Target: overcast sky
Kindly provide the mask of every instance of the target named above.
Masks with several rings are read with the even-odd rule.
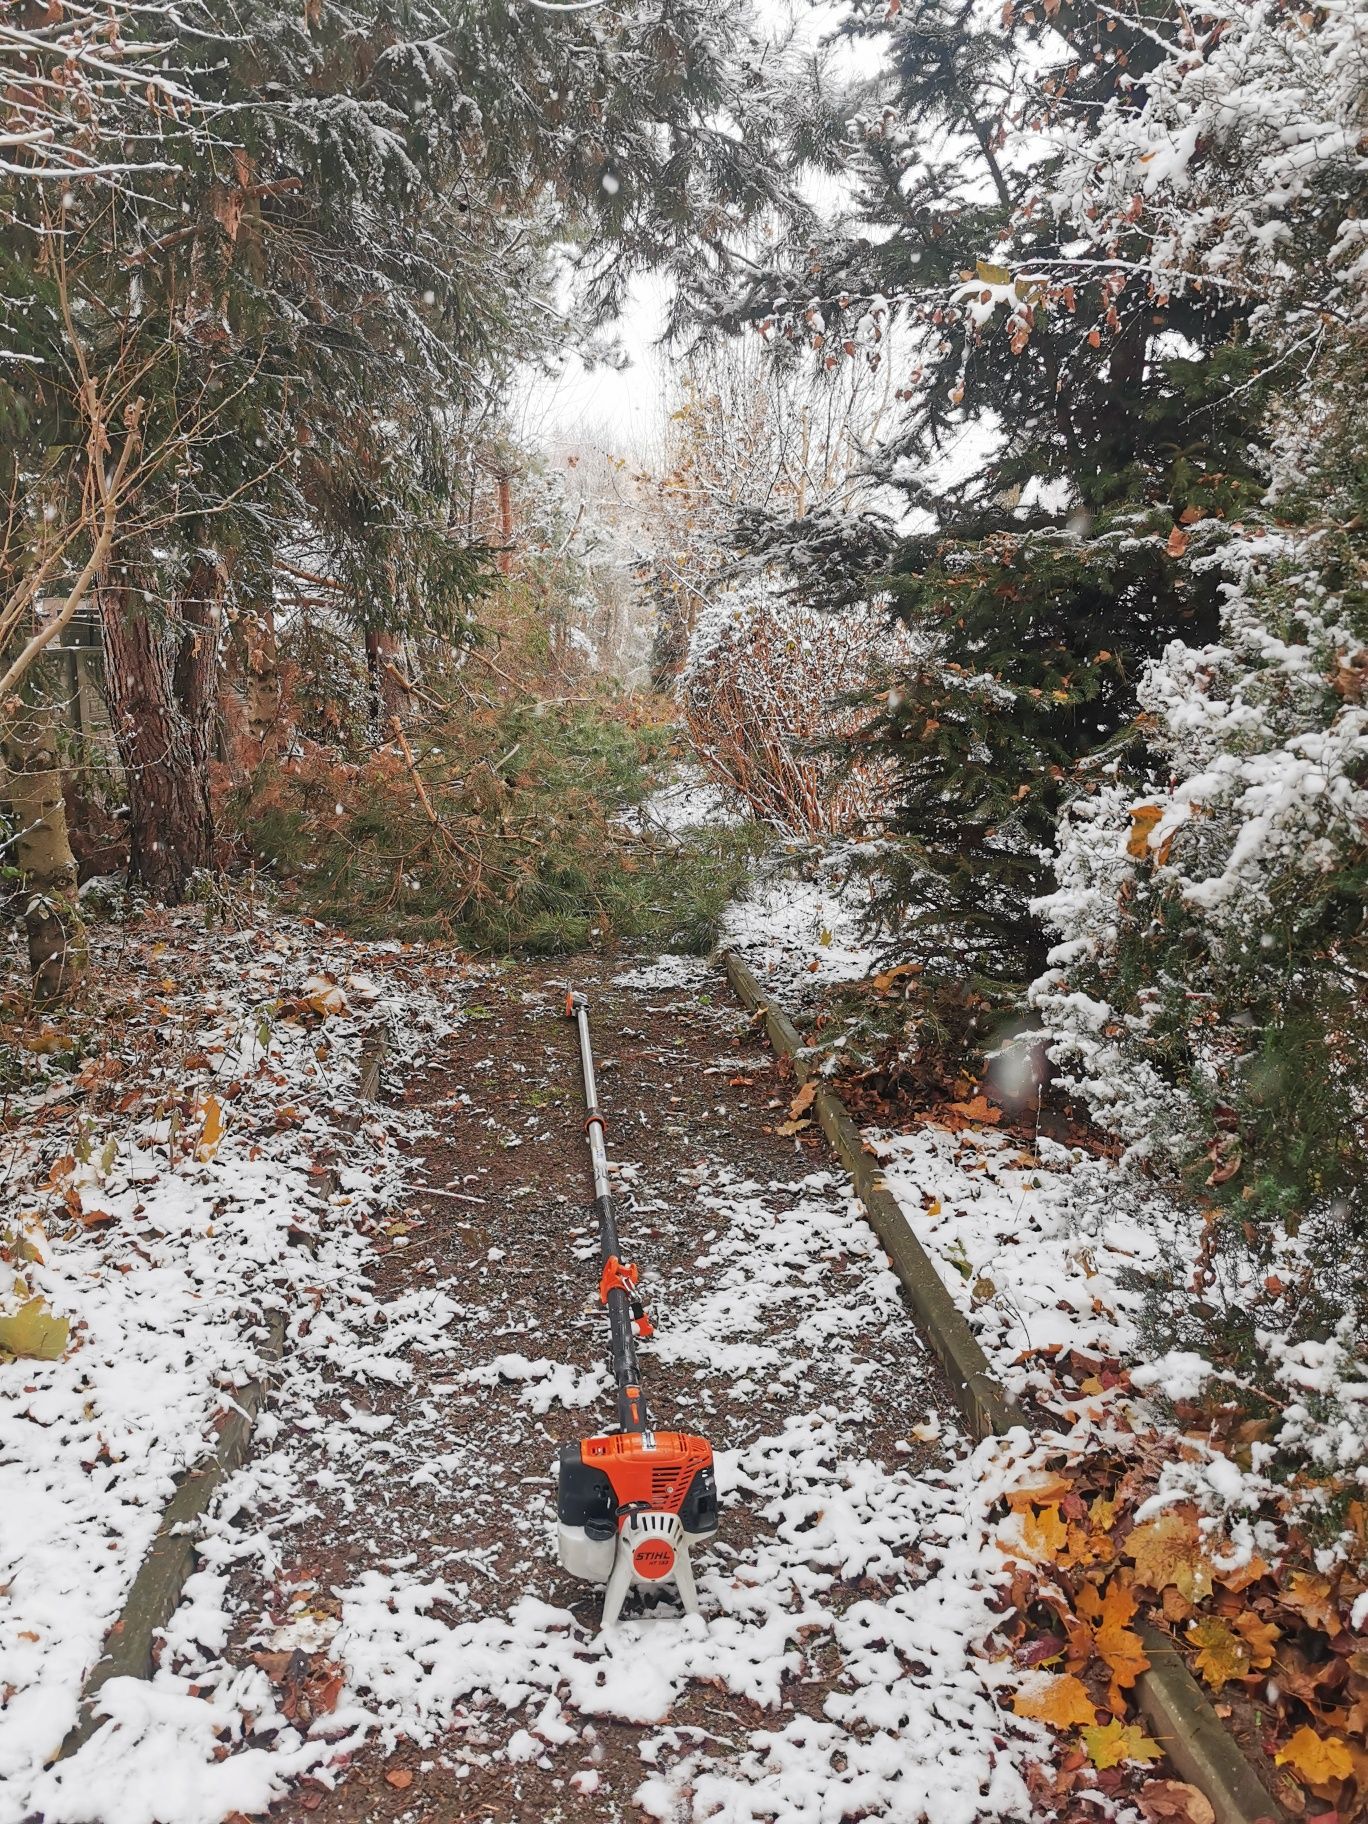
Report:
[[[617,333],[629,365],[622,372],[603,366],[587,372],[576,360],[557,378],[531,377],[516,411],[514,429],[524,440],[544,444],[565,439],[606,442],[627,450],[650,450],[665,419],[669,360],[656,345],[664,325],[668,296],[664,281],[647,275],[635,283]],[[756,0],[756,12],[777,39],[794,29],[799,47],[814,45],[839,22],[846,10],[843,0]],[[880,53],[877,45],[865,44],[843,59],[851,69],[877,67]]]

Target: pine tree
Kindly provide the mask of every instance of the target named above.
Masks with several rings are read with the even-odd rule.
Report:
[[[269,618],[281,565],[324,577],[336,614],[371,637],[410,627],[440,641],[463,637],[486,566],[458,532],[462,417],[496,394],[513,367],[573,334],[549,305],[552,247],[574,241],[593,309],[610,310],[637,265],[681,260],[705,238],[724,239],[758,210],[794,209],[774,179],[770,138],[791,129],[745,28],[745,7],[620,0],[581,17],[505,4],[244,4],[228,23],[196,0],[179,10],[124,4],[113,21],[132,69],[159,68],[155,120],[132,84],[98,95],[99,142],[140,166],[137,186],[76,180],[65,190],[7,173],[0,198],[17,249],[6,281],[3,326],[36,365],[9,384],[9,404],[26,431],[15,479],[31,513],[40,487],[80,495],[75,438],[81,364],[141,402],[146,471],[101,583],[114,718],[128,776],[136,871],[169,900],[214,856],[206,769],[225,623],[240,614]],[[55,257],[75,306],[64,316],[52,295]],[[74,141],[90,133],[77,96],[66,124]]]
[[[1200,639],[1215,625],[1219,573],[1194,574],[1179,562],[1192,521],[1241,512],[1261,491],[1251,444],[1261,405],[1261,352],[1248,333],[1247,308],[1217,287],[1166,286],[1135,270],[1144,230],[1122,221],[1099,247],[1056,189],[1063,139],[1082,142],[1113,102],[1133,106],[1162,50],[1141,11],[1065,4],[1003,9],[1000,19],[960,0],[909,0],[898,10],[860,4],[850,30],[887,39],[887,66],[853,111],[851,167],[859,185],[859,218],[809,257],[800,281],[774,274],[776,302],[760,327],[768,337],[806,340],[826,362],[895,360],[906,416],[875,467],[917,530],[881,574],[867,570],[867,542],[853,538],[848,554],[860,586],[888,590],[895,613],[921,637],[922,660],[888,692],[867,737],[897,768],[888,844],[879,845],[880,916],[937,969],[1014,998],[1043,962],[1046,939],[1030,902],[1048,884],[1055,820],[1072,780],[1127,738],[1138,666],[1177,635]]]

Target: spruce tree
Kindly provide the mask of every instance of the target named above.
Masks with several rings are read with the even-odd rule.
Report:
[[[1191,522],[1238,513],[1262,491],[1251,446],[1261,404],[1261,351],[1248,333],[1245,308],[1217,286],[1166,288],[1132,269],[1144,237],[1125,223],[1099,248],[1052,192],[1061,136],[1084,136],[1111,100],[1142,97],[1145,73],[1161,53],[1140,9],[1006,5],[999,18],[958,0],[906,0],[900,10],[860,3],[849,30],[886,41],[886,68],[856,99],[849,123],[858,212],[791,273],[770,274],[774,302],[760,325],[767,338],[806,340],[825,362],[895,360],[905,417],[875,465],[908,535],[886,567],[870,568],[871,543],[860,529],[848,542],[846,585],[888,591],[892,611],[922,636],[922,660],[887,692],[867,738],[894,763],[898,784],[876,865],[883,880],[880,920],[932,968],[1013,999],[1043,962],[1046,939],[1029,902],[1049,884],[1055,820],[1071,781],[1128,737],[1138,666],[1176,636],[1203,638],[1215,624],[1220,572],[1195,575],[1180,562]],[[815,570],[829,591],[830,555]]]

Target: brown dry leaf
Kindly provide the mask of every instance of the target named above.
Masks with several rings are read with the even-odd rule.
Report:
[[[1321,1738],[1312,1728],[1304,1725],[1295,1732],[1275,1756],[1277,1764],[1289,1766],[1299,1778],[1315,1788],[1349,1777],[1353,1771],[1353,1759],[1345,1742],[1336,1736]]]
[[[1170,1780],[1147,1781],[1138,1794],[1138,1804],[1149,1824],[1215,1824],[1215,1812],[1209,1801],[1196,1787],[1185,1782]]]
[[[1082,1725],[1091,1726],[1096,1725],[1096,1711],[1080,1680],[1072,1674],[1057,1674],[1036,1673],[1014,1698],[1013,1707],[1016,1714],[1040,1721],[1060,1730]]]
[[[405,1790],[412,1784],[414,1776],[411,1770],[405,1769],[394,1769],[383,1775],[387,1783],[396,1790],[401,1791]]]
[[[806,1112],[813,1102],[817,1091],[816,1081],[810,1080],[800,1087],[790,1103],[788,1111],[788,1119],[794,1123]]]
[[[1202,1617],[1189,1624],[1187,1635],[1188,1643],[1198,1649],[1195,1662],[1202,1679],[1215,1690],[1220,1690],[1225,1683],[1246,1676],[1250,1669],[1252,1655],[1248,1642],[1217,1617]]]
[[[1165,547],[1167,555],[1174,558],[1182,557],[1187,549],[1189,540],[1188,535],[1180,526],[1175,525],[1170,534]]]
[[[776,1126],[774,1132],[777,1136],[790,1137],[812,1126],[812,1121],[805,1117],[800,1119],[786,1121]]]
[[[1189,1602],[1199,1602],[1212,1592],[1211,1570],[1203,1558],[1197,1526],[1194,1516],[1171,1510],[1132,1530],[1125,1543],[1124,1551],[1134,1560],[1136,1582],[1159,1592],[1172,1583]]]

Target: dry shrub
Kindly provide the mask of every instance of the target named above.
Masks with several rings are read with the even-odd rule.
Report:
[[[717,597],[698,620],[677,692],[696,753],[720,784],[747,804],[757,818],[790,833],[811,836],[855,833],[882,813],[891,776],[888,766],[860,758],[859,737],[873,712],[861,698],[903,654],[907,638],[876,600],[828,613],[794,602],[769,578],[759,578]]]

